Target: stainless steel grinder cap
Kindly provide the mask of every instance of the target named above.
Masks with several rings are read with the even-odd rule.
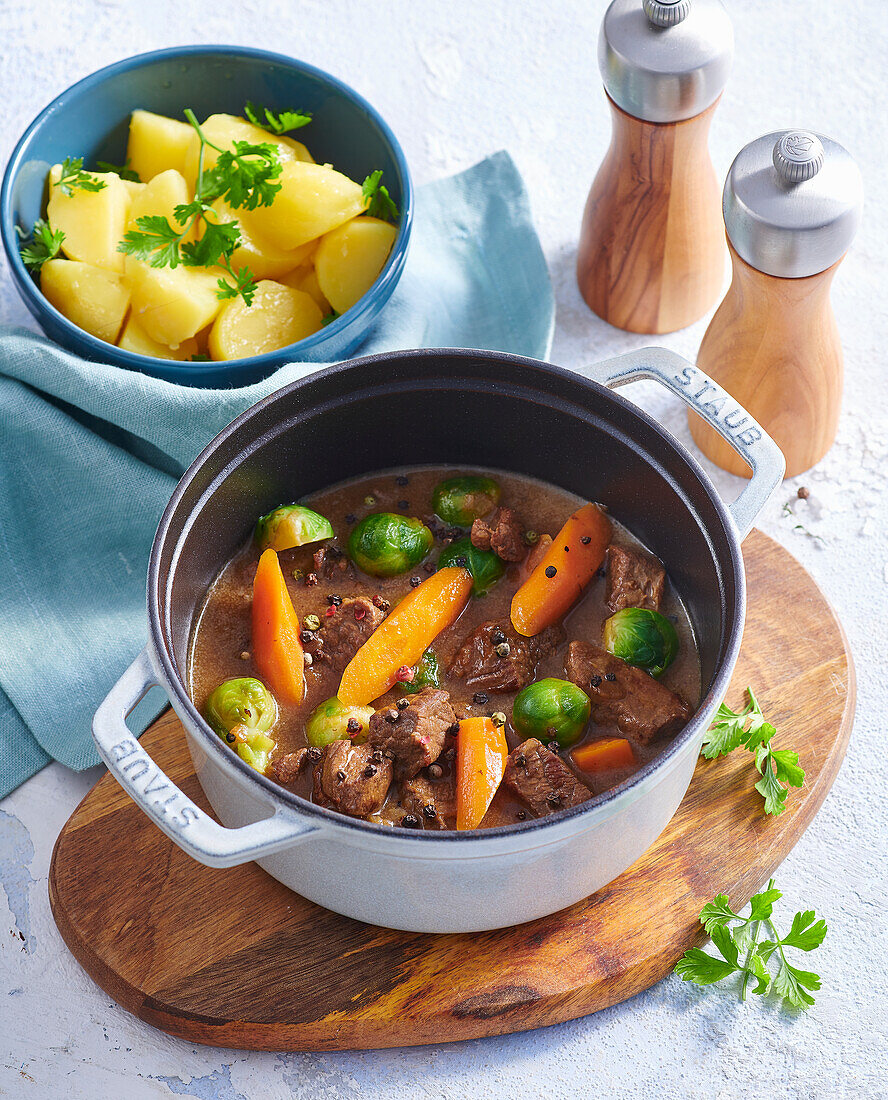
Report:
[[[724,89],[730,72],[733,54],[733,28],[721,0],[613,0],[604,16],[599,41],[599,65],[607,94],[623,111],[637,118],[654,123],[678,122],[698,115],[716,101]]]
[[[854,238],[861,217],[863,198],[861,172],[845,147],[827,137],[807,130],[782,130],[764,135],[744,147],[735,159],[727,176],[723,196],[723,211],[727,235],[734,249],[747,264],[769,275],[788,278],[807,277],[828,269],[844,255]]]

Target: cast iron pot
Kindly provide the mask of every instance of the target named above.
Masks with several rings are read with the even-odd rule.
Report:
[[[326,908],[374,924],[420,932],[464,932],[520,923],[563,908],[597,890],[627,868],[655,840],[676,810],[689,784],[706,728],[727,687],[739,651],[745,614],[745,585],[740,543],[784,472],[783,456],[770,438],[727,394],[689,363],[664,349],[646,349],[592,367],[595,381],[538,361],[497,353],[463,350],[406,351],[355,360],[289,385],[251,407],[216,437],[185,473],[163,514],[151,552],[148,577],[148,644],[105,699],[94,719],[94,736],[104,761],[127,792],[172,840],[201,863],[223,867],[254,860],[279,881]],[[494,467],[534,476],[606,505],[662,559],[692,618],[702,657],[703,699],[694,717],[662,754],[621,785],[579,806],[541,819],[477,832],[395,830],[337,814],[298,797],[250,768],[214,734],[195,708],[186,691],[186,665],[193,623],[210,582],[248,536],[257,517],[279,504],[347,478],[394,466],[424,464]],[[738,501],[726,507],[696,460],[649,416],[608,389],[641,378],[654,378],[679,395],[731,442],[754,470]],[[182,723],[200,783],[222,825],[202,811],[162,773],[125,726],[124,717],[153,683],[164,687]]]

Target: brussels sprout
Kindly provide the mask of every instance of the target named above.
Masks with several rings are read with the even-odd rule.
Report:
[[[277,706],[274,698],[261,681],[251,676],[226,680],[213,691],[205,703],[204,716],[215,732],[249,764],[258,771],[264,772],[276,743],[267,733],[277,721]]]
[[[277,552],[334,537],[333,527],[327,519],[311,509],[299,504],[291,504],[284,506],[280,506],[259,519],[256,526],[255,537],[261,551],[272,547]]]
[[[393,513],[382,512],[368,515],[353,528],[348,541],[349,556],[360,569],[373,576],[395,576],[405,572],[420,562],[433,546],[433,534],[420,520]]]
[[[427,649],[423,655],[420,661],[415,667],[412,680],[399,683],[402,690],[408,693],[418,692],[428,687],[438,688],[440,683],[438,660],[433,650]]]
[[[570,681],[553,678],[547,678],[528,685],[518,693],[513,703],[512,726],[524,737],[534,737],[545,743],[555,738],[562,748],[567,748],[579,740],[590,717],[591,703],[585,692]]]
[[[438,562],[438,568],[461,566],[469,570],[473,578],[473,595],[480,597],[486,595],[490,588],[503,576],[506,567],[503,561],[493,552],[477,549],[467,537],[455,541],[441,553]]]
[[[451,478],[441,482],[433,489],[432,502],[434,511],[445,522],[453,525],[466,527],[471,526],[474,520],[483,516],[492,510],[499,502],[501,490],[497,482],[488,477],[480,476],[465,476]]]
[[[307,720],[305,729],[306,739],[312,747],[322,747],[336,740],[351,740],[355,743],[363,743],[367,738],[367,728],[370,716],[374,713],[374,707],[344,704],[339,698],[334,696],[322,703],[312,711]]]
[[[657,611],[643,608],[625,608],[606,619],[603,629],[603,641],[607,651],[634,666],[644,669],[657,678],[674,660],[679,648],[678,636],[672,623]]]

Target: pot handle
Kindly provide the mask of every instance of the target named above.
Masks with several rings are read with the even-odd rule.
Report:
[[[654,379],[678,396],[728,442],[751,468],[752,474],[747,486],[728,508],[742,540],[749,532],[756,518],[785,474],[785,458],[778,446],[757,422],[724,389],[698,368],[676,353],[664,348],[649,347],[591,365],[585,372],[596,382],[613,389],[639,379]]]
[[[171,840],[197,861],[210,867],[229,867],[254,860],[305,839],[319,830],[285,809],[278,808],[272,816],[232,830],[218,823],[187,797],[157,765],[125,724],[125,718],[150,687],[159,683],[145,647],[102,701],[94,717],[92,731],[99,753],[113,775],[133,800]]]

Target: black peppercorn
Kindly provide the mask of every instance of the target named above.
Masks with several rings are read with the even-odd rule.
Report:
[[[392,709],[385,712],[385,718],[389,723],[393,723],[397,721],[400,716],[400,712],[396,709]]]
[[[557,754],[560,750],[560,745],[557,740],[553,739],[548,742],[546,747],[551,753]]]
[[[405,475],[401,475],[396,478],[396,482],[398,486],[405,486],[409,484],[409,477]]]
[[[230,745],[236,741],[236,736],[232,733],[227,733],[226,738],[227,741]]]
[[[605,679],[610,682],[616,682],[616,675],[613,673],[605,673]]]
[[[339,607],[342,603],[342,597],[337,594],[328,594],[326,598],[329,605]]]
[[[555,577],[557,573],[557,567],[549,565],[545,570],[545,576],[551,579]]]
[[[468,565],[468,561],[467,557],[463,556],[459,556],[455,558],[455,564],[460,567],[464,568]]]
[[[501,644],[506,641],[506,636],[501,629],[495,628],[491,633],[490,640],[494,646]]]
[[[350,525],[353,525],[356,521],[356,515],[350,513],[345,516],[345,522]]]
[[[436,806],[432,803],[424,805],[423,812],[426,818],[430,819],[434,819],[437,815]]]
[[[410,706],[409,700],[402,698],[397,701],[396,705],[399,710],[403,710]]]
[[[600,675],[596,675],[591,678],[590,683],[591,687],[596,688],[600,686],[602,679]]]
[[[345,780],[346,776],[345,772],[339,769],[336,773],[336,777],[337,781],[341,783]]]
[[[308,749],[308,756],[313,763],[316,763],[320,761],[322,754],[322,748],[314,746]]]
[[[591,542],[591,537],[587,535],[583,535],[580,540],[583,545],[589,545]]]
[[[396,503],[398,507],[403,510],[407,510],[409,507],[409,500],[400,500]]]
[[[410,579],[411,588],[417,588],[423,582],[419,576],[412,576]]]
[[[372,601],[376,607],[384,612],[388,612],[391,604],[379,594],[373,596]]]
[[[517,755],[514,762],[516,766],[522,768],[526,767],[527,761],[526,757],[523,753]]]
[[[526,812],[523,810],[517,810],[516,816],[518,820],[525,820],[527,816]]]
[[[401,823],[403,827],[410,828],[417,828],[420,824],[419,818],[412,814],[406,814]]]
[[[546,801],[553,807],[560,805],[561,801],[561,797],[556,792],[552,792],[547,795]]]
[[[350,718],[347,722],[347,732],[354,734],[360,732],[363,727],[361,723],[356,718]]]
[[[483,705],[489,702],[489,697],[487,693],[481,692],[475,692],[473,695],[473,703],[480,705]]]
[[[363,775],[368,778],[371,778],[376,775],[378,770],[376,766],[372,763],[368,763],[363,772]]]
[[[375,763],[381,763],[383,759],[383,751],[377,749],[372,752],[370,759]]]

